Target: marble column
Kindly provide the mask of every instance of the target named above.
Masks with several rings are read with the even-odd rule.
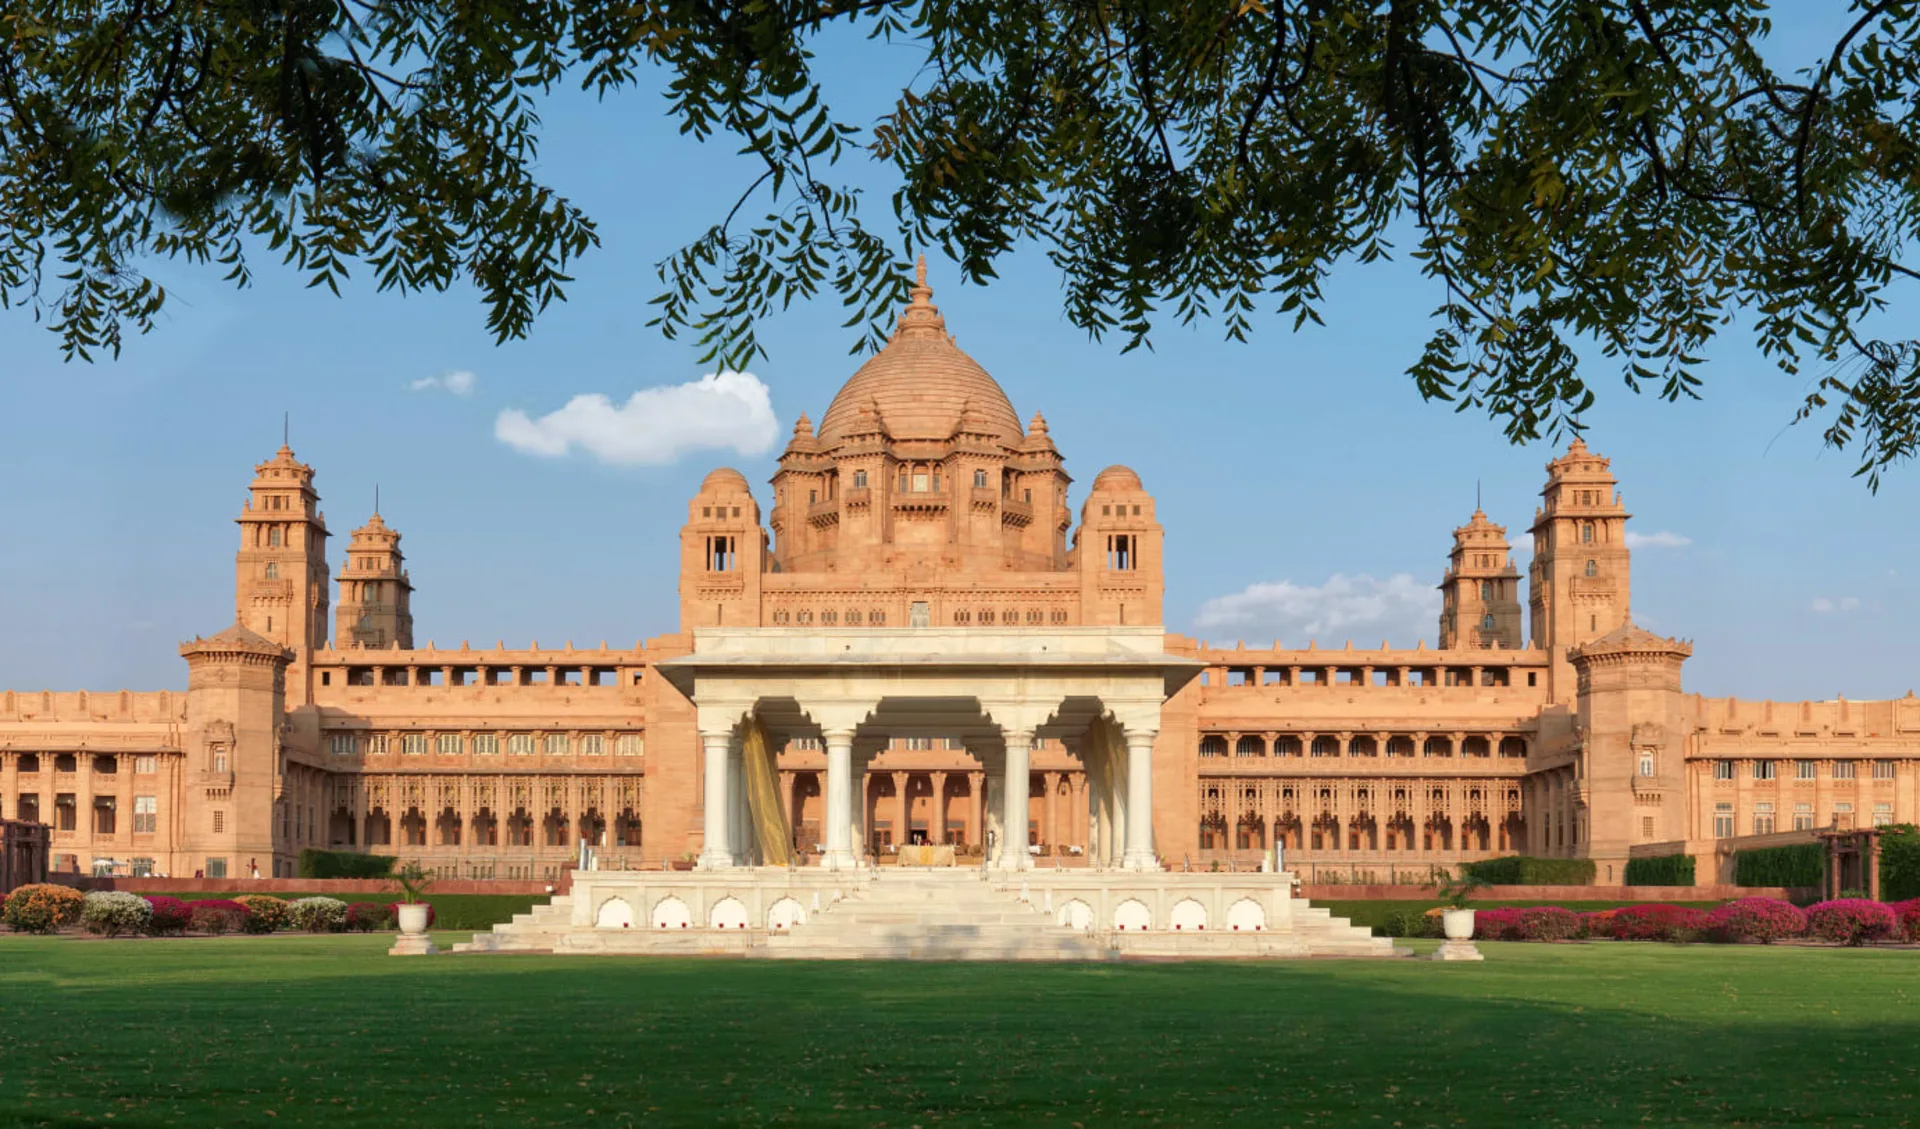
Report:
[[[701,870],[730,869],[733,865],[728,829],[731,795],[730,772],[731,733],[702,734],[704,754],[703,848],[697,864]]]
[[[1156,735],[1154,731],[1129,728],[1125,733],[1128,766],[1127,779],[1128,796],[1124,866],[1129,870],[1160,870],[1154,849],[1152,819],[1152,751]]]
[[[985,773],[980,771],[969,771],[967,775],[969,787],[969,813],[966,833],[968,843],[975,847],[982,847],[984,843],[985,822],[984,803]]]
[[[1031,869],[1033,857],[1028,853],[1030,774],[1030,756],[1034,733],[1030,730],[1004,729],[1003,734],[1005,742],[1004,797],[999,865],[1009,869]]]
[[[854,784],[852,766],[853,730],[831,730],[822,734],[827,751],[824,824],[826,848],[822,863],[825,868],[833,870],[849,870],[857,864],[851,841],[854,818]]]

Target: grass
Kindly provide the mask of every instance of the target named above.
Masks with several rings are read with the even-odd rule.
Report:
[[[1376,934],[1384,934],[1390,914],[1401,911],[1425,912],[1443,904],[1437,899],[1420,900],[1315,900],[1312,905],[1329,909],[1333,915],[1350,919],[1353,924],[1374,929]],[[1473,900],[1472,908],[1487,908],[1511,906],[1526,907],[1552,905],[1578,912],[1586,912],[1649,903],[1632,901],[1578,901],[1533,899],[1512,901],[1489,901]],[[1719,905],[1720,901],[1660,903],[1710,909]]]
[[[484,931],[550,899],[546,895],[442,894],[429,892],[424,900],[434,905],[436,929]],[[326,896],[350,903],[362,901],[386,904],[399,900],[399,893],[349,895],[335,894],[313,894],[294,892],[268,895],[288,901],[310,896]],[[168,895],[186,901],[235,898],[253,892],[245,890],[216,893],[175,893]]]
[[[601,957],[479,956],[388,959],[385,937],[97,941],[0,937],[0,1124],[143,1126],[789,1124],[905,1127],[941,1123],[1108,1125],[1124,1119],[1189,1125],[1255,1124],[1906,1123],[1920,1106],[1920,967],[1914,952],[1608,944],[1487,946],[1483,965],[1342,961],[1059,966],[806,963]]]

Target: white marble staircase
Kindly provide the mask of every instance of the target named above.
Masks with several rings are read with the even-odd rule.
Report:
[[[985,960],[1085,961],[1113,959],[1118,955],[1106,943],[1089,934],[1058,925],[1014,894],[994,887],[972,870],[886,870],[850,897],[827,908],[790,932],[772,934],[746,952],[749,957],[779,959]]]

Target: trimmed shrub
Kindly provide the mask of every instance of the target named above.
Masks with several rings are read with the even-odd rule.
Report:
[[[1824,881],[1825,848],[1819,842],[1737,851],[1734,855],[1735,884],[1744,887],[1820,887]]]
[[[1698,908],[1660,904],[1627,906],[1609,913],[1608,930],[1604,935],[1618,940],[1681,943],[1696,941],[1706,935],[1708,928],[1708,914]]]
[[[1808,935],[1818,939],[1853,946],[1894,938],[1901,928],[1895,910],[1881,903],[1863,899],[1838,899],[1818,903],[1805,910]]]
[[[1728,902],[1708,913],[1709,928],[1716,937],[1731,942],[1755,942],[1763,944],[1803,935],[1807,927],[1806,913],[1787,902],[1763,897],[1750,897]]]
[[[104,936],[145,933],[152,916],[152,907],[145,899],[136,894],[125,892],[95,891],[84,895],[79,920],[81,927],[89,933]]]
[[[1881,897],[1887,901],[1896,902],[1920,898],[1920,828],[1913,824],[1899,824],[1884,828],[1880,839],[1881,851]]]
[[[1920,897],[1907,900],[1888,906],[1895,914],[1904,939],[1911,942],[1920,942]]]
[[[187,904],[179,899],[164,895],[152,895],[145,898],[151,909],[147,927],[149,933],[156,936],[178,935],[186,930],[191,922],[191,911]]]
[[[1530,941],[1557,941],[1573,939],[1582,936],[1584,929],[1578,913],[1558,906],[1523,907],[1519,912],[1516,929],[1520,939]]]
[[[31,884],[18,887],[7,895],[4,905],[0,905],[0,919],[17,931],[29,933],[50,933],[61,927],[78,922],[85,896],[77,889],[51,884]]]
[[[1693,886],[1695,882],[1695,858],[1684,853],[1665,856],[1629,859],[1624,870],[1624,883],[1630,886]]]
[[[294,929],[310,932],[335,932],[343,928],[348,904],[338,899],[322,896],[315,896],[294,900],[288,905],[290,923]]]
[[[1580,915],[1583,928],[1587,936],[1595,938],[1611,938],[1615,936],[1615,917],[1618,912],[1617,909],[1602,910],[1585,912]]]
[[[374,855],[308,848],[301,851],[298,857],[296,872],[298,877],[316,879],[376,879],[389,877],[397,856]]]
[[[387,903],[386,909],[389,916],[394,922],[394,928],[398,929],[398,914],[401,902]],[[427,928],[433,928],[437,915],[431,903],[427,903]]]
[[[289,905],[285,900],[270,895],[251,894],[238,896],[233,900],[245,908],[249,914],[245,930],[250,933],[263,934],[274,932],[288,926],[291,920]]]
[[[251,913],[246,906],[237,901],[224,899],[206,899],[187,903],[191,929],[204,933],[218,935],[247,929]]]
[[[1461,865],[1461,871],[1493,885],[1592,885],[1597,865],[1589,859],[1564,859],[1521,856],[1509,856]]]
[[[1522,909],[1510,907],[1479,908],[1475,914],[1474,938],[1478,940],[1499,941],[1521,940],[1520,925]]]
[[[395,928],[394,918],[388,907],[379,903],[355,902],[346,907],[342,926],[349,931],[360,932],[383,931]]]

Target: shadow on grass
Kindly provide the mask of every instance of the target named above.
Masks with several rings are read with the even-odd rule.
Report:
[[[1908,953],[1581,945],[1490,945],[1485,965],[1342,961],[1099,965],[877,964],[500,956],[389,960],[379,937],[104,944],[0,938],[0,1121],[40,1124],[267,1125],[741,1123],[899,1125],[993,1121],[1096,1125],[1127,1117],[1170,1123],[1492,1123],[1905,1121],[1920,1087],[1911,1049],[1920,1033],[1920,968]]]

